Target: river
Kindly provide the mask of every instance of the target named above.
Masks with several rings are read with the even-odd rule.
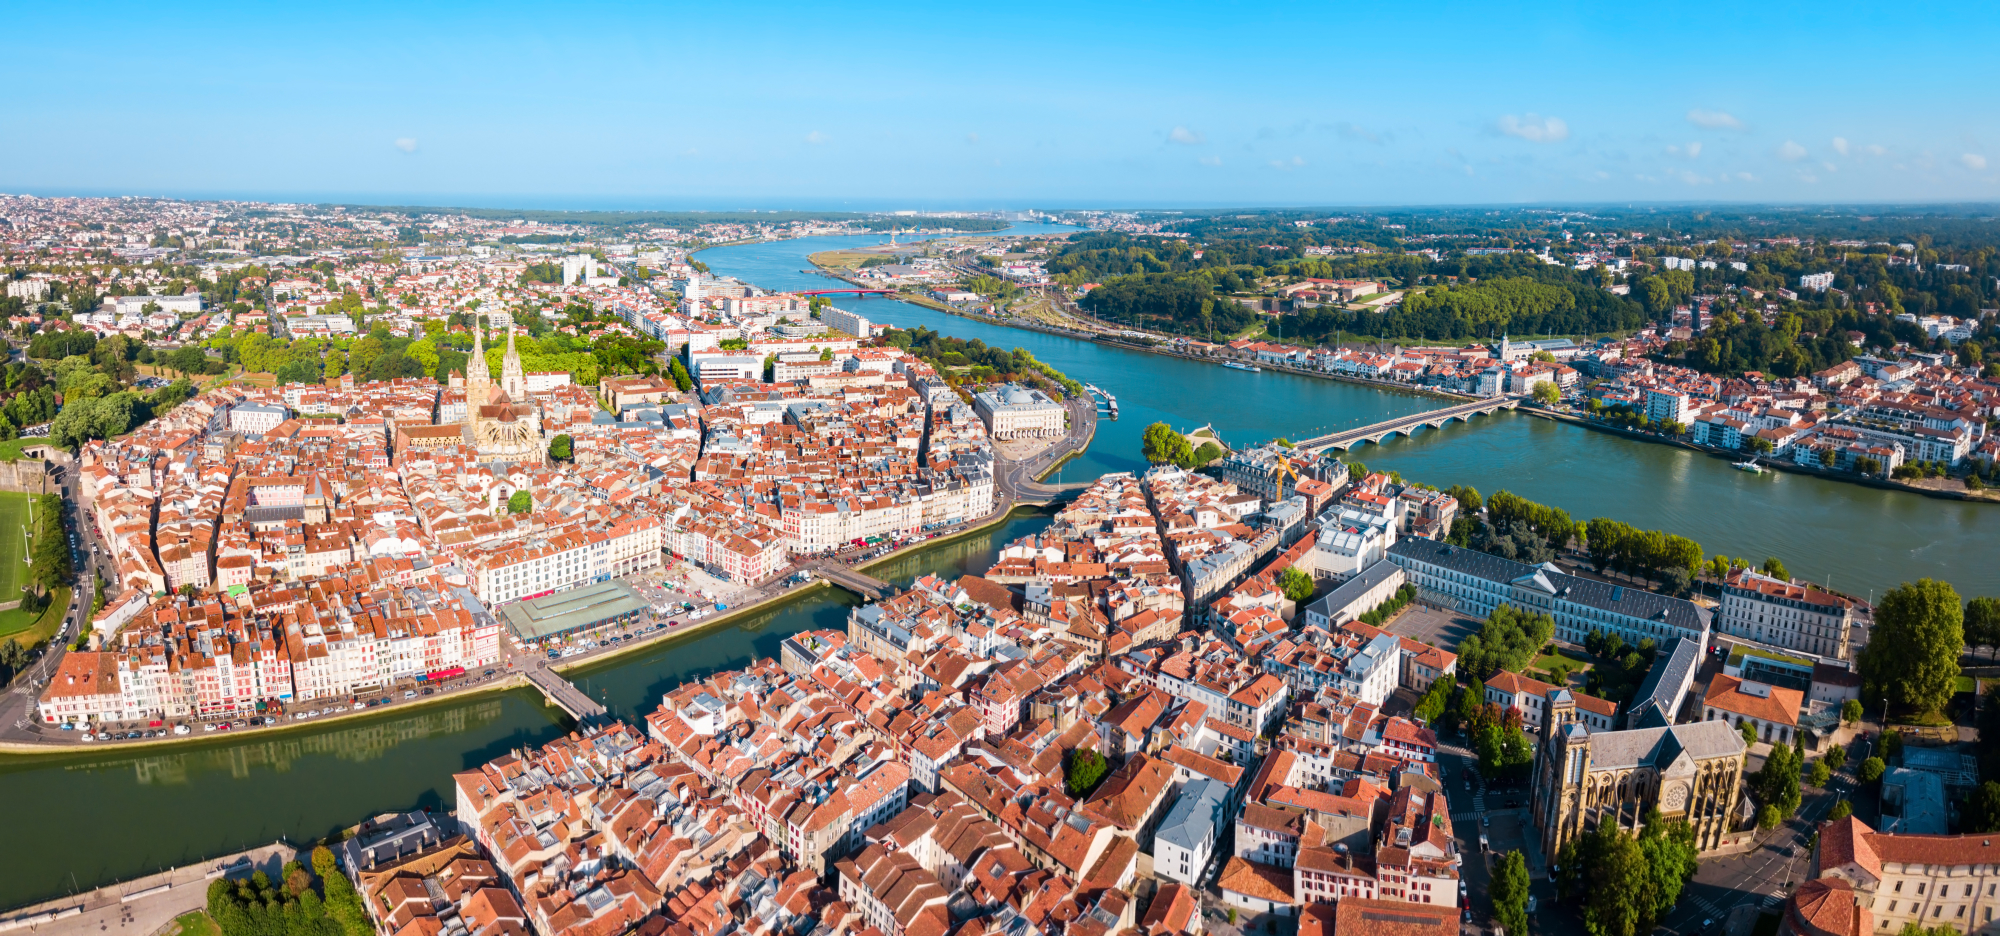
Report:
[[[1950,581],[1963,596],[2000,595],[2000,508],[1785,473],[1750,474],[1732,469],[1726,459],[1505,411],[1353,450],[1349,456],[1435,486],[1471,485],[1487,495],[1501,489],[1564,509],[1578,520],[1604,516],[1693,538],[1709,553],[1748,558],[1780,557],[1792,573],[1865,598],[1924,576]],[[919,325],[992,345],[1024,348],[1073,378],[1105,388],[1120,400],[1120,421],[1101,421],[1089,452],[1062,467],[1058,480],[1086,480],[1111,471],[1141,470],[1139,437],[1147,424],[1161,419],[1184,431],[1209,423],[1231,444],[1256,444],[1276,437],[1303,438],[1443,405],[1434,398],[1285,373],[1252,373],[955,316],[891,299],[838,297],[835,302],[878,321],[905,327]],[[699,254],[712,270],[772,289],[826,288],[830,280],[805,270],[809,253],[881,240],[868,236],[817,238],[716,248]],[[1075,231],[1053,226],[1023,226],[1028,233]]]
[[[154,756],[83,754],[58,758],[0,758],[0,802],[7,805],[10,848],[0,849],[0,908],[36,901],[276,839],[309,840],[382,811],[449,804],[450,776],[518,746],[539,744],[565,731],[561,718],[525,689],[263,740],[215,739]],[[1470,484],[1487,493],[1504,488],[1586,518],[1603,515],[1692,537],[1713,554],[1782,557],[1793,572],[1863,595],[1924,575],[1951,580],[1963,594],[2000,594],[2000,522],[1992,508],[1792,475],[1752,475],[1732,470],[1722,459],[1504,412],[1353,452],[1369,464],[1437,485]],[[1095,383],[1120,398],[1121,421],[1102,421],[1089,452],[1060,469],[1064,481],[1138,468],[1139,434],[1154,419],[1185,429],[1210,423],[1233,444],[1302,437],[1437,406],[1431,398],[1288,374],[1246,372],[960,318],[889,299],[838,300],[841,305],[899,326],[919,325],[1005,347],[1020,346],[1079,380]],[[776,655],[782,637],[808,628],[842,628],[855,599],[843,591],[816,590],[742,622],[676,639],[629,658],[572,675],[621,718],[637,719],[656,705],[660,693],[686,679]],[[701,255],[713,270],[771,289],[825,288],[826,278],[802,272],[809,253],[882,240],[867,236],[807,239],[711,249]],[[872,571],[900,583],[930,572],[953,576],[989,566],[997,545],[1046,527],[1047,515],[1018,515],[985,534],[935,547]]]
[[[379,813],[413,807],[451,807],[451,776],[519,747],[539,745],[567,731],[566,717],[526,689],[445,702],[404,715],[388,713],[310,731],[216,739],[165,747],[159,754],[89,753],[52,757],[0,756],[0,803],[5,806],[8,848],[0,848],[0,909],[36,902],[279,839],[310,841]],[[845,629],[847,612],[859,599],[838,589],[816,588],[778,607],[715,630],[699,631],[569,676],[619,717],[635,723],[657,706],[662,693],[688,679],[741,667],[760,657],[776,658],[783,638],[806,629]],[[931,572],[950,578],[988,568],[1000,544],[1047,528],[1049,514],[1023,511],[985,532],[945,543],[875,566],[869,572],[900,585]]]

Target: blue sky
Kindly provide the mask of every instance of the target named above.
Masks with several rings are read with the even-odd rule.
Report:
[[[404,4],[14,4],[8,13],[8,144],[0,148],[0,191],[296,198],[549,207],[809,208],[1423,204],[1667,201],[2000,201],[2000,5],[1613,4],[1158,4]]]

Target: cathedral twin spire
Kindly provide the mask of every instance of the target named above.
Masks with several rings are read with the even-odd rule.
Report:
[[[468,411],[492,402],[493,383],[483,344],[483,328],[478,327],[475,319],[475,344],[467,364],[465,384]],[[509,327],[506,350],[503,358],[500,388],[510,400],[519,401],[526,399],[525,374],[515,343],[514,332]]]

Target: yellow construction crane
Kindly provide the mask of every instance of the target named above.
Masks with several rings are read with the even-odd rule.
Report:
[[[1281,456],[1276,459],[1270,474],[1277,479],[1276,492],[1274,499],[1281,501],[1285,499],[1284,476],[1290,476],[1295,491],[1300,479],[1289,458]]]

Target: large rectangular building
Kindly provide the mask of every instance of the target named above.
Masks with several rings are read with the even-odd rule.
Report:
[[[974,396],[974,410],[986,421],[990,433],[995,439],[1048,438],[1062,435],[1067,429],[1067,412],[1064,406],[1040,391],[1015,384],[1009,384]]]
[[[621,580],[615,579],[506,605],[501,610],[501,615],[514,635],[524,643],[531,643],[548,638],[560,638],[570,634],[611,624],[638,620],[650,605],[631,586]]]
[[[1827,659],[1849,659],[1855,621],[1853,602],[1813,586],[1796,584],[1743,568],[1726,580],[1714,625],[1719,632],[1784,649],[1803,652]]]
[[[861,338],[873,337],[874,325],[866,318],[856,313],[829,306],[821,310],[820,322],[828,327]]]
[[[1675,639],[1691,639],[1705,648],[1710,628],[1708,612],[1688,601],[1651,592],[1568,575],[1551,564],[1533,566],[1463,547],[1425,539],[1401,539],[1389,549],[1388,558],[1403,568],[1410,582],[1418,586],[1420,599],[1485,617],[1501,604],[1550,615],[1555,621],[1555,637],[1579,644],[1594,630],[1619,635],[1625,643],[1635,645],[1647,638],[1662,648]]]

